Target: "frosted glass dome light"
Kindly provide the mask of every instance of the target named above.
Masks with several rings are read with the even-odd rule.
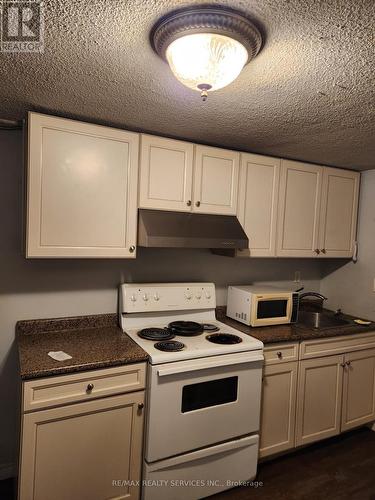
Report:
[[[206,33],[199,33],[184,36],[173,41],[168,47],[166,51],[166,57],[172,71],[178,80],[186,86],[195,90],[201,91],[203,98],[207,97],[207,90],[216,90],[225,87],[237,78],[246,63],[248,59],[248,53],[245,47],[239,42],[225,35]]]
[[[262,37],[257,27],[250,20],[247,15],[224,6],[217,5],[187,8],[170,13],[159,20],[153,28],[151,34],[151,42],[158,55],[167,61],[175,77],[187,87],[201,92],[202,99],[206,100],[208,91],[213,91],[227,86],[237,78],[245,65],[258,54],[262,44]]]

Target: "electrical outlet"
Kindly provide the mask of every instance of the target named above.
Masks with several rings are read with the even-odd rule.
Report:
[[[294,276],[294,282],[296,283],[300,283],[301,279],[301,275],[300,271],[295,271]],[[374,288],[375,286],[375,278],[374,280]]]

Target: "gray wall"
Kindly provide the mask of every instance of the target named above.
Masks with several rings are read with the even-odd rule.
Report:
[[[375,320],[375,292],[373,291],[375,274],[375,169],[362,173],[359,216],[358,237],[359,250],[357,263],[349,262],[344,265],[339,261],[327,261],[322,268],[323,278],[321,282],[321,292],[329,298],[327,306],[332,309],[340,308],[344,311],[360,317]]]
[[[117,285],[124,281],[212,281],[216,283],[218,304],[226,304],[226,284],[261,282],[268,282],[291,286],[295,270],[299,270],[306,288],[319,290],[320,269],[317,261],[290,259],[234,259],[212,255],[209,251],[193,250],[165,250],[140,249],[136,260],[26,260],[22,254],[22,227],[23,221],[22,194],[22,141],[21,132],[0,132],[0,354],[0,477],[6,475],[16,456],[15,446],[18,423],[17,410],[17,359],[14,341],[14,328],[17,320],[26,319],[115,312],[117,305]]]

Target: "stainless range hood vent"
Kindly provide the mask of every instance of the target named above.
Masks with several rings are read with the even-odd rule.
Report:
[[[138,246],[145,247],[184,248],[233,249],[243,249],[248,248],[249,243],[246,235],[236,216],[200,214],[194,214],[190,213],[140,209],[139,213],[138,236]]]

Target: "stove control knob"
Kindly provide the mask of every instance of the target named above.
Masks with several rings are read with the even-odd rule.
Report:
[[[196,297],[198,300],[201,299],[201,295],[202,297],[201,292],[197,292],[196,295]]]
[[[187,292],[186,291],[185,296],[187,300],[191,300],[192,296],[193,295],[189,292]]]
[[[205,294],[206,298],[209,299],[211,298],[211,292],[210,291],[206,291]]]
[[[155,301],[159,301],[160,299],[160,297],[158,293],[155,293],[154,295],[154,299]]]
[[[143,296],[143,301],[147,302],[149,299],[148,295],[145,293]]]
[[[130,299],[132,302],[136,302],[137,299],[135,295],[133,295],[135,294],[131,295]]]

